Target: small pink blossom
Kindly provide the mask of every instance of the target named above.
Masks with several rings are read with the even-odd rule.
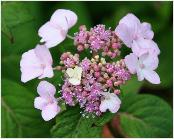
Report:
[[[125,63],[130,72],[130,73],[134,74],[137,73],[138,79],[140,81],[144,80],[144,78],[150,82],[154,84],[159,84],[160,82],[160,78],[156,72],[154,71],[158,66],[159,61],[157,56],[150,55],[149,53],[144,54],[138,58],[135,54],[132,53],[128,55],[125,58]]]
[[[53,64],[52,57],[48,49],[45,45],[37,45],[36,48],[32,49],[28,51],[23,54],[20,63],[20,69],[22,73],[21,77],[21,81],[24,82],[26,82],[37,77],[40,79],[47,77],[49,77],[49,78],[53,77],[53,73],[52,64]]]
[[[55,117],[60,111],[60,107],[58,106],[56,98],[54,96],[56,92],[56,88],[53,85],[46,81],[41,81],[38,86],[37,89],[37,91],[40,96],[35,98],[34,103],[34,107],[42,111],[41,116],[42,114],[43,119],[46,121],[48,121]]]
[[[132,48],[133,53],[138,56],[139,56],[147,52],[153,53],[153,54],[157,55],[161,52],[160,51],[156,43],[152,40],[154,35],[153,31],[151,30],[151,26],[150,24],[145,22],[141,23],[140,21],[135,15],[131,14],[128,14],[120,20],[119,24],[116,28],[115,31],[119,38],[124,42],[126,46]]]
[[[53,47],[57,45],[63,41],[66,37],[68,30],[69,29],[76,24],[77,20],[77,15],[73,12],[69,10],[61,9],[58,10],[57,9],[51,17],[50,21],[46,22],[43,26],[41,26],[38,32],[39,36],[42,37],[41,42],[45,42],[45,45],[49,48]]]

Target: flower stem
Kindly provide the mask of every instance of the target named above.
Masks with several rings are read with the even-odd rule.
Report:
[[[74,40],[74,37],[70,36],[72,35],[67,34],[67,38]]]

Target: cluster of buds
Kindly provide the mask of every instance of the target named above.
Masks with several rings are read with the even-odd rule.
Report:
[[[119,86],[125,83],[125,81],[129,80],[131,76],[124,62],[124,60],[116,61],[118,62],[107,63],[103,57],[100,58],[99,55],[95,55],[94,57],[90,59],[86,58],[79,62],[78,56],[77,54],[73,55],[69,52],[67,52],[62,54],[61,59],[61,64],[63,64],[64,65],[60,68],[64,71],[65,78],[64,79],[64,83],[62,87],[62,97],[66,103],[67,104],[71,106],[73,106],[77,103],[79,103],[80,107],[84,109],[85,112],[100,116],[102,112],[101,113],[100,107],[102,96],[103,96],[101,92],[106,92],[109,90],[113,92],[117,95],[120,93]],[[72,59],[77,57],[76,61],[76,65],[74,65],[75,61],[75,59],[67,65],[67,59],[71,57]],[[76,84],[76,80],[80,80],[78,84]],[[66,58],[64,60],[63,58],[66,54]],[[80,78],[77,78],[79,73]]]
[[[106,30],[105,25],[98,25],[93,28],[90,29],[90,31],[87,31],[86,26],[82,25],[84,26],[80,26],[79,31],[80,32],[75,33],[74,42],[74,43],[77,48],[77,50],[81,52],[82,51],[89,48],[93,53],[101,52],[102,54],[102,56],[108,56],[113,59],[114,58],[120,55],[120,50],[119,50],[121,47],[120,40],[117,36],[114,31],[111,31],[111,29]]]
[[[67,53],[63,53],[60,58],[61,62],[60,60],[60,64],[64,64],[66,68],[71,68],[75,67],[75,64],[76,66],[79,62],[79,55],[77,54],[73,55],[69,52],[65,52]]]

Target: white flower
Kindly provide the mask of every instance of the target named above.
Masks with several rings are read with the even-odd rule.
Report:
[[[50,21],[46,22],[45,24],[41,26],[38,32],[39,36],[42,37],[41,41],[39,42],[45,42],[45,45],[49,48],[53,47],[62,42],[66,37],[67,33],[70,28],[76,24],[77,20],[77,15],[73,12],[69,10],[61,9],[57,9],[51,17]]]
[[[48,48],[44,45],[37,45],[36,48],[32,49],[28,51],[23,54],[20,63],[20,69],[22,74],[21,77],[21,81],[24,82],[24,83],[37,77],[40,79],[47,77],[51,78],[52,76],[53,78],[53,71],[52,66],[53,62],[52,57],[50,53]]]
[[[151,26],[150,24],[145,22],[141,23],[139,19],[133,14],[129,13],[120,20],[119,24],[116,28],[115,31],[119,38],[124,42],[127,47],[132,48],[133,53],[138,56],[140,56],[143,54],[148,52],[153,54],[155,55],[159,55],[160,53],[160,51],[157,44],[152,40],[154,35],[153,30],[152,32]]]
[[[104,100],[102,100],[99,108],[101,112],[106,112],[106,111],[108,108],[111,113],[115,113],[119,110],[121,102],[121,101],[116,94],[108,92],[103,92],[101,93],[104,97]]]
[[[36,97],[34,101],[34,107],[42,111],[41,114],[44,120],[47,121],[51,120],[53,118],[60,112],[60,108],[54,95],[55,95],[56,91],[56,90],[55,86],[50,83],[46,81],[41,81],[38,86],[37,89],[37,91],[39,95],[39,97]]]
[[[82,72],[82,68],[77,66],[73,69],[72,68],[68,68],[66,71],[66,73],[69,77],[69,79],[68,79],[71,84],[74,85],[79,85],[81,81]]]
[[[154,71],[158,66],[159,61],[157,56],[151,55],[148,53],[144,54],[138,58],[135,54],[132,53],[128,55],[125,58],[125,63],[130,72],[130,73],[134,74],[137,73],[138,79],[140,81],[144,80],[144,78],[148,80],[150,82],[154,84],[159,84],[160,82],[160,78],[156,72]]]

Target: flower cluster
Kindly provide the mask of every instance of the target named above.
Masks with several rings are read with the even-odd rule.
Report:
[[[65,81],[63,86],[62,87],[62,97],[68,105],[73,106],[77,103],[79,103],[80,107],[85,109],[84,110],[84,111],[89,113],[93,113],[97,115],[101,115],[102,109],[101,111],[100,107],[102,96],[102,92],[109,90],[115,93],[115,94],[119,94],[120,93],[119,86],[123,84],[128,80],[130,79],[130,73],[127,69],[125,65],[124,60],[117,61],[117,63],[113,62],[111,63],[107,63],[104,58],[99,59],[99,55],[94,56],[94,58],[90,59],[86,58],[84,59],[80,62],[75,65],[73,61],[71,65],[68,66],[71,67],[76,67],[74,68],[68,68],[66,62],[67,64],[66,60],[61,61],[62,65],[61,69],[64,69]],[[75,57],[75,54],[74,56],[69,52],[67,53],[62,54],[61,59],[66,54],[68,58],[69,57]]]
[[[150,24],[145,22],[141,23],[137,17],[132,14],[128,14],[120,20],[119,24],[116,28],[115,31],[121,40],[125,43],[127,47],[131,48],[133,53],[130,54],[125,57],[125,62],[128,68],[132,74],[138,73],[137,74],[139,82],[140,81],[144,80],[144,78],[148,80],[150,82],[155,84],[159,84],[160,83],[160,79],[158,75],[154,70],[158,67],[158,56],[160,53],[160,51],[156,43],[152,40],[154,35],[153,31],[151,30],[151,26]]]
[[[79,28],[80,31],[76,33],[75,32],[74,43],[76,47],[77,45],[77,50],[81,52],[82,50],[90,48],[88,49],[92,50],[90,51],[95,53],[100,52],[102,53],[102,56],[108,56],[112,58],[114,58],[120,55],[120,51],[119,50],[121,47],[120,41],[118,37],[116,35],[114,31],[111,31],[111,29],[106,30],[105,25],[98,25],[93,28],[90,29],[90,31],[87,31],[86,27],[84,25]]]
[[[69,29],[75,25],[77,21],[77,15],[73,12],[69,10],[59,9],[52,15],[50,20],[47,22],[39,29],[38,34],[41,38],[41,44],[37,44],[35,48],[28,51],[23,54],[20,64],[21,74],[21,81],[25,83],[34,78],[42,79],[46,77],[51,78],[55,75],[53,71],[64,73],[63,77],[59,77],[64,81],[59,91],[61,96],[57,98],[55,97],[56,89],[54,85],[46,81],[41,81],[38,86],[37,89],[39,96],[34,99],[34,107],[42,111],[41,114],[44,120],[47,121],[55,117],[61,110],[61,103],[71,106],[79,105],[82,110],[83,115],[91,114],[94,116],[102,116],[102,114],[108,110],[113,113],[115,113],[120,109],[121,101],[119,98],[119,94],[121,93],[120,86],[125,84],[131,78],[132,74],[137,74],[139,82],[145,79],[154,84],[160,84],[160,79],[158,75],[154,70],[158,67],[159,62],[158,57],[160,51],[156,43],[152,40],[154,35],[154,34],[149,23],[141,23],[137,17],[132,14],[128,14],[120,20],[119,24],[114,31],[110,28],[106,29],[105,25],[99,24],[92,28],[88,31],[84,25],[80,26],[79,31],[72,37],[67,34]],[[64,52],[60,58],[60,64],[53,68],[53,60],[49,48],[53,47],[64,41],[66,37],[73,39],[74,45],[77,49],[77,53],[73,54],[70,52]],[[119,57],[121,52],[120,49],[123,43],[128,47],[132,49],[132,52],[123,59]],[[92,54],[92,57],[86,57],[80,60],[80,52],[86,49]],[[117,58],[117,61],[113,61],[112,58]]]

